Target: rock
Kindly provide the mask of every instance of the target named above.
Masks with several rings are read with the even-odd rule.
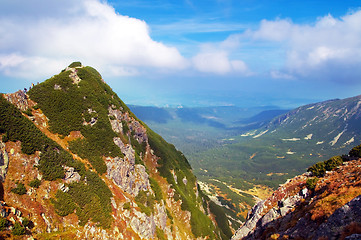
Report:
[[[28,100],[28,98],[25,92],[21,90],[17,91],[18,92],[8,94],[4,94],[4,96],[8,101],[14,105],[19,109],[22,111],[26,111],[30,106],[30,104]]]
[[[267,213],[263,214],[263,210],[266,206],[262,205],[267,201],[262,201],[253,207],[248,215],[245,223],[239,228],[235,234],[232,239],[241,239],[247,236],[251,236],[250,239],[252,239],[254,235],[258,236],[258,233],[262,232],[267,225],[273,222],[282,216],[284,219],[284,223],[288,221],[290,211],[298,205],[302,199],[305,199],[309,195],[307,188],[304,188],[296,194],[282,199],[278,202],[278,206],[270,209]],[[282,190],[283,186],[280,187]]]
[[[261,226],[263,227],[269,223],[273,221],[282,215],[274,208],[272,208],[269,212],[265,214],[261,220]]]
[[[345,238],[345,240],[360,240],[361,238],[361,234],[354,234],[352,235],[351,235]]]
[[[134,196],[138,195],[139,191],[143,190],[146,191],[150,189],[149,177],[144,166],[139,164],[135,165],[133,160],[131,161],[125,157],[124,159],[117,157],[115,158],[107,158],[106,165],[107,163],[107,177],[112,180],[118,186],[124,191],[129,193]]]
[[[42,217],[47,227],[46,230],[49,234],[51,231],[51,224],[49,220],[45,215],[44,213],[41,213],[41,217]]]
[[[168,219],[165,208],[166,207],[162,204],[157,203],[156,205],[155,203],[155,211],[154,220],[156,224],[156,226],[163,230],[166,228],[167,219]]]
[[[186,184],[187,186],[187,182],[188,182],[186,177],[185,176],[182,180],[185,186]]]
[[[78,172],[74,171],[74,169],[75,168],[71,167],[64,166],[65,174],[65,181],[66,183],[79,182],[81,179],[81,177]]]
[[[148,216],[144,213],[133,210],[134,214],[135,214],[130,221],[130,225],[133,230],[143,239],[147,239],[154,238],[155,233],[156,229],[156,225],[154,221],[153,216]]]
[[[5,179],[7,172],[9,163],[9,159],[7,151],[5,149],[5,145],[1,140],[0,142],[0,179],[3,183],[5,180]]]
[[[71,71],[69,75],[69,77],[73,80],[73,84],[80,84],[78,83],[82,80],[80,78],[77,74],[77,69],[75,68],[71,68],[67,67],[66,70],[67,71],[71,70],[69,71]]]
[[[241,239],[244,237],[246,237],[256,226],[257,222],[261,219],[265,201],[264,200],[259,202],[248,212],[247,219],[247,220],[244,225],[239,228],[236,232],[232,238],[232,240]]]
[[[329,217],[327,221],[320,225],[315,234],[314,240],[322,237],[326,237],[330,239],[338,239],[343,228],[345,227],[353,222],[361,222],[361,194],[337,210]]]

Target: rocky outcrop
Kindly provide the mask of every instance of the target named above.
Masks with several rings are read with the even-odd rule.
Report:
[[[25,92],[25,91],[20,90],[14,93],[4,94],[5,99],[6,99],[15,106],[22,111],[26,111],[27,109],[33,105],[30,101],[28,97]]]
[[[0,180],[3,181],[4,181],[6,176],[9,162],[9,157],[7,151],[5,149],[5,145],[1,140],[0,143]]]
[[[143,239],[149,239],[154,238],[154,237],[156,230],[156,225],[153,216],[148,216],[144,213],[134,210],[133,211],[134,215],[131,219],[129,224],[134,231]]]
[[[128,112],[123,113],[121,109],[116,109],[115,106],[110,106],[108,109],[108,116],[110,116],[110,121],[113,131],[119,133],[123,132],[123,126],[122,121],[126,123],[128,126],[130,131],[133,135],[134,138],[140,143],[144,142],[148,142],[148,137],[146,132],[146,128],[138,121],[132,117],[130,116]]]
[[[317,179],[317,183],[315,189],[311,191],[306,188],[306,180],[310,178],[310,174],[304,174],[291,179],[277,189],[272,196],[254,206],[249,213],[246,221],[235,234],[232,239],[268,239],[276,236],[280,239],[344,239],[350,235],[349,239],[353,239],[357,236],[350,236],[358,233],[361,226],[361,197],[359,187],[361,183],[361,159],[351,160],[336,168],[332,171],[328,171],[322,178]]]
[[[72,79],[74,85],[75,84],[79,84],[79,83],[81,80],[79,76],[77,74],[77,70],[78,69],[74,68],[67,67],[66,70],[66,71],[70,71],[69,77]],[[81,68],[82,67],[78,67],[76,68]]]
[[[342,207],[338,209],[329,217],[327,221],[320,225],[315,234],[314,240],[326,236],[330,239],[340,239],[342,231],[343,231],[344,227],[349,225],[352,223],[361,223],[361,195],[360,195],[349,202]],[[350,239],[361,239],[361,238],[353,238],[348,238]]]
[[[139,191],[143,190],[146,191],[150,189],[149,178],[148,174],[147,174],[144,166],[139,164],[132,164],[128,159],[124,159],[118,157],[114,158],[107,158],[106,165],[107,163],[107,177],[112,180],[118,186],[124,191],[134,196],[138,195]]]
[[[81,177],[79,173],[75,171],[76,170],[72,167],[64,166],[65,173],[65,177],[64,179],[66,183],[79,182],[81,179]]]
[[[262,217],[262,213],[264,208],[264,205],[265,201],[260,201],[250,210],[247,216],[247,220],[244,224],[244,225],[239,228],[232,238],[232,240],[241,239],[249,234],[256,226]]]

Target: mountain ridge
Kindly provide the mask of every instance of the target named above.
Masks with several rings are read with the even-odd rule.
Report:
[[[155,238],[159,239],[190,238],[205,238],[218,239],[230,237],[232,233],[227,225],[220,226],[223,212],[218,210],[200,190],[187,159],[172,145],[151,130],[133,114],[104,81],[99,73],[91,67],[85,67],[79,62],[74,62],[60,73],[45,81],[32,87],[28,92],[20,91],[14,94],[5,94],[0,96],[0,105],[1,163],[6,173],[3,179],[3,203],[1,208],[3,225],[1,234],[5,237],[17,235],[12,229],[21,229],[20,233],[40,239],[82,239],[86,238],[107,239]]]

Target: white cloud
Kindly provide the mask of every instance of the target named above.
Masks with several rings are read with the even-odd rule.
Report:
[[[217,74],[221,74],[221,75],[234,73],[244,75],[249,75],[251,74],[245,62],[239,59],[232,57],[232,52],[237,50],[240,46],[240,35],[232,35],[223,41],[218,43],[210,43],[201,45],[200,52],[192,58],[193,67],[200,72]]]
[[[37,77],[33,72],[35,68],[54,67],[51,71],[59,71],[58,63],[62,68],[72,61],[80,60],[89,65],[98,66],[100,70],[108,68],[113,75],[132,75],[138,72],[137,68],[149,68],[181,70],[187,67],[187,62],[176,48],[167,46],[162,43],[152,40],[149,34],[149,27],[144,21],[121,15],[115,12],[114,8],[103,2],[96,0],[82,0],[80,1],[70,1],[54,3],[45,3],[50,9],[36,13],[44,15],[34,16],[33,12],[28,13],[26,8],[22,8],[16,13],[12,14],[8,12],[0,17],[0,71],[10,75],[21,76],[25,74]],[[11,12],[13,5],[8,3],[4,8]],[[16,0],[17,4],[27,5],[26,1]],[[59,8],[63,10],[60,15]],[[54,12],[54,16],[48,13]],[[39,76],[44,77],[44,73]],[[36,5],[31,7],[35,9]],[[22,71],[30,71],[26,73]]]
[[[283,77],[278,74],[282,72],[285,77],[292,75],[312,79],[325,79],[342,82],[353,82],[359,80],[361,76],[360,66],[361,62],[361,10],[359,11],[350,13],[340,18],[335,18],[330,15],[318,18],[314,24],[296,24],[289,20],[278,19],[274,21],[263,20],[260,25],[259,29],[255,31],[247,31],[243,36],[244,39],[251,39],[254,41],[258,41],[279,43],[279,47],[285,52],[285,63],[283,69],[271,72],[271,77]]]

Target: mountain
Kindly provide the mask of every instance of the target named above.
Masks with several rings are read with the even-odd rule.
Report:
[[[247,109],[240,110],[234,107],[213,108],[187,108],[181,112],[186,116],[181,119],[178,115],[180,111],[165,109],[170,115],[166,123],[156,123],[146,120],[149,125],[184,152],[191,164],[198,179],[202,182],[202,186],[214,200],[223,205],[233,227],[238,228],[240,221],[244,221],[248,211],[257,200],[267,198],[278,185],[295,176],[302,173],[311,165],[325,158],[329,158],[342,152],[353,144],[361,143],[360,104],[360,96],[344,99],[336,99],[307,105],[288,111],[273,108]],[[219,128],[211,127],[208,120],[216,121],[225,125],[227,127]],[[229,117],[233,111],[235,116]]]
[[[308,172],[290,179],[279,187],[270,197],[257,203],[249,212],[246,221],[238,230],[231,240],[242,239],[352,239],[361,239],[361,173],[360,169],[361,163],[361,144],[351,150],[348,155],[337,156],[323,162],[320,162],[308,168]]]
[[[30,89],[0,96],[0,170],[1,175],[0,194],[1,201],[0,212],[0,238],[9,238],[18,235],[40,239],[226,239],[232,235],[224,212],[201,191],[189,163],[182,153],[154,132],[135,116],[104,81],[99,73],[91,67],[85,67],[75,61],[60,73],[37,85],[33,85]]]
[[[199,178],[201,173],[204,177],[212,176],[218,179],[223,176],[222,171],[235,178],[239,178],[247,181],[275,188],[287,179],[301,173],[309,166],[323,158],[329,158],[338,153],[352,144],[361,142],[361,107],[361,95],[352,98],[332,100],[303,106],[290,111],[275,118],[260,128],[245,132],[237,137],[233,137],[233,141],[226,142],[221,146],[196,154],[189,159],[200,159],[202,164],[192,166],[196,168],[200,167],[208,172],[197,172]]]

